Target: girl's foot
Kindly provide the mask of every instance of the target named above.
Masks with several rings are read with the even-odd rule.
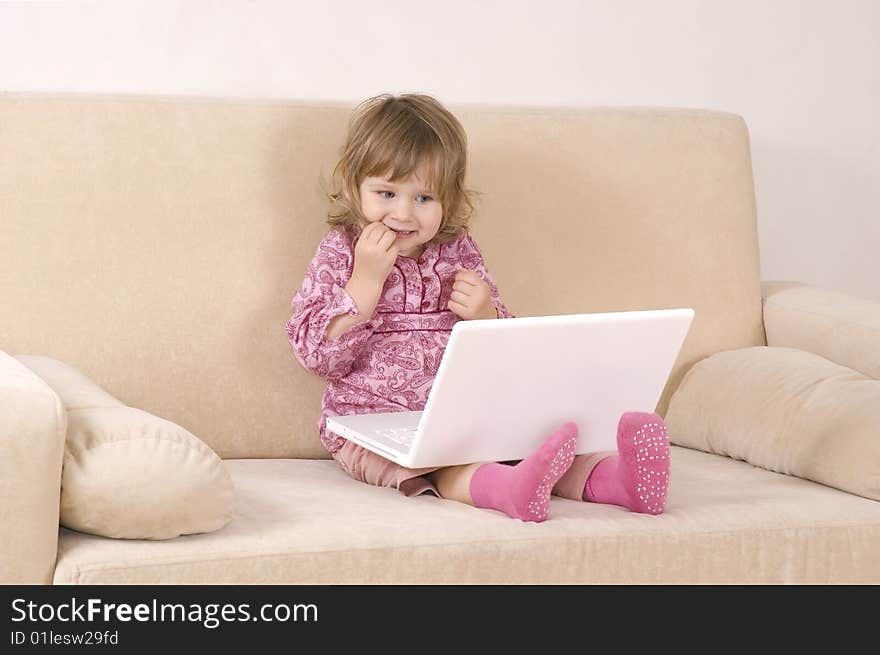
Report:
[[[514,466],[496,463],[483,464],[474,473],[470,481],[470,495],[476,507],[495,509],[524,521],[543,522],[548,516],[551,490],[574,461],[574,452],[577,441],[577,426],[569,421],[548,437],[534,453]]]
[[[618,455],[605,458],[594,468],[586,482],[583,497],[586,501],[619,505],[638,513],[659,514],[664,511],[666,501],[669,475],[669,440],[665,423],[657,414],[629,412],[621,416],[617,432]]]

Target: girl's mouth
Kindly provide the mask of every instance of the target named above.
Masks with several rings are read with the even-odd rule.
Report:
[[[402,239],[407,238],[412,235],[415,234],[415,231],[407,231],[393,230],[396,234],[396,239],[398,240]]]

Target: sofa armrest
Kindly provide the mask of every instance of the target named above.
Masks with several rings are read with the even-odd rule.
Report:
[[[56,393],[39,377],[10,355],[0,350],[0,521],[3,537],[0,541],[0,584],[50,584],[53,578],[58,541],[61,475],[67,422],[65,409]]]
[[[862,299],[796,282],[762,282],[763,316],[768,346],[790,347],[810,352],[874,378],[880,379],[880,302]]]

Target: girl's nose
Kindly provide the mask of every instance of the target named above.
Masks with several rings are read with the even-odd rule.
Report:
[[[410,218],[412,214],[412,209],[409,203],[401,198],[395,206],[393,214],[395,219],[401,220],[405,220]]]

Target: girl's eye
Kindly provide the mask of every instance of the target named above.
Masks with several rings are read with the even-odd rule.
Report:
[[[376,192],[384,199],[390,199],[394,196],[394,192],[384,190]],[[432,196],[425,195],[417,196],[417,200],[420,204],[424,204],[433,200]]]

